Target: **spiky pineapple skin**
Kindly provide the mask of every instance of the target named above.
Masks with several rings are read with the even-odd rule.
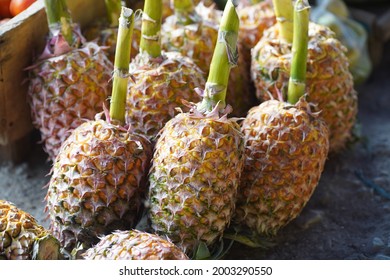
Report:
[[[310,198],[319,182],[329,150],[329,133],[327,125],[316,115],[311,113],[308,103],[302,99],[296,106],[275,100],[269,100],[251,109],[242,124],[242,131],[245,136],[245,150],[246,158],[240,184],[234,221],[238,224],[244,225],[259,234],[274,235],[283,227],[298,216]]]
[[[0,200],[0,259],[3,258],[10,260],[29,260],[34,258],[34,246],[38,239],[44,238],[49,235],[49,232],[37,222],[35,218],[30,214],[20,209],[10,202],[4,200]],[[50,258],[50,255],[46,257]]]
[[[174,14],[174,9],[172,0],[163,0],[163,6],[162,17],[163,21],[167,19],[170,16]],[[209,6],[214,5],[214,4],[212,0],[193,0],[193,4],[195,5],[199,5],[200,3],[206,6]]]
[[[186,25],[177,22],[178,19],[176,15],[169,16],[162,26],[162,36],[161,40],[162,48],[168,51],[175,51],[180,52],[185,56],[192,58],[194,62],[198,65],[203,72],[207,75],[218,36],[218,21],[201,18],[199,18],[192,24]],[[203,6],[202,9],[206,10],[211,8],[207,8]],[[202,12],[207,14],[207,11]]]
[[[63,247],[69,252],[79,243],[83,244],[86,249],[98,241],[98,235],[107,234],[116,229],[128,229],[134,226],[138,219],[139,210],[146,191],[146,178],[152,153],[150,142],[143,137],[132,133],[122,128],[100,119],[97,120],[85,122],[76,129],[72,133],[63,145],[53,165],[53,170],[46,198],[47,204],[46,210],[50,218],[50,228],[53,233],[60,241]]]
[[[132,230],[128,231],[116,231],[106,236],[102,237],[98,244],[86,251],[84,255],[84,259],[91,260],[188,260],[187,255],[171,242],[157,235],[137,230]]]
[[[330,150],[337,153],[344,148],[351,137],[352,129],[355,123],[358,109],[358,100],[357,93],[354,89],[353,78],[349,70],[348,60],[345,54],[346,49],[334,36],[333,32],[328,28],[310,22],[309,29],[308,60],[307,64],[306,89],[308,102],[316,104],[321,112],[321,116],[326,122],[330,129]],[[279,27],[275,25],[266,31],[260,41],[252,50],[252,78],[257,90],[257,97],[263,101],[272,98],[279,99],[281,95],[285,95],[287,91],[291,58],[291,45],[279,39]]]
[[[113,66],[106,56],[101,48],[96,43],[86,43],[83,48],[73,50],[65,54],[38,62],[30,71],[31,76],[28,93],[32,116],[32,122],[35,128],[39,129],[44,146],[45,151],[49,154],[49,158],[53,161],[58,153],[61,145],[74,129],[86,120],[93,119],[95,115],[103,110],[103,105],[107,100],[110,93],[110,82]]]
[[[137,55],[135,59],[130,63],[130,68],[129,72],[134,82],[130,82],[126,103],[127,108],[126,113],[126,123],[130,125],[131,129],[137,133],[144,135],[153,142],[161,128],[172,118],[177,114],[177,108],[188,109],[183,103],[183,100],[194,103],[200,101],[200,96],[194,89],[200,87],[204,87],[205,81],[202,72],[193,61],[177,52],[166,52],[160,57],[153,59],[146,53]]]
[[[163,30],[162,35],[162,47],[168,51],[177,51],[193,59],[196,64],[200,67],[204,74],[205,79],[207,78],[215,46],[218,39],[218,29],[220,20],[222,16],[222,11],[216,9],[215,5],[205,6],[202,2],[195,8],[196,22],[188,25],[178,24],[176,15],[169,16],[162,26]],[[227,104],[234,105],[232,115],[240,117],[245,116],[248,110],[253,106],[257,104],[255,95],[251,94],[249,70],[250,66],[249,60],[246,60],[241,51],[245,48],[242,44],[238,46],[239,53],[237,66],[231,69],[231,73],[229,79],[226,101]]]
[[[192,253],[201,241],[210,246],[219,239],[230,222],[234,210],[238,185],[243,165],[244,142],[238,124],[234,121],[221,118],[198,116],[186,113],[181,113],[167,123],[162,132],[156,144],[149,179],[150,186],[148,198],[149,212],[152,228],[159,234],[168,236],[168,238],[186,253]]]
[[[241,46],[242,44],[242,54],[244,57],[245,61],[251,62],[251,49],[255,46],[262,36],[265,30],[275,24],[276,20],[272,5],[269,1],[262,1],[258,3],[254,4],[247,3],[245,4],[241,0],[241,6],[239,6],[238,11],[240,22],[239,38],[238,41]]]

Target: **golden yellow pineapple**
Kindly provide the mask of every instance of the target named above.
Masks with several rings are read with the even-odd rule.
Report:
[[[106,11],[107,13],[107,18],[104,20],[99,20],[94,22],[85,29],[83,33],[87,40],[91,41],[95,40],[98,45],[105,47],[104,49],[106,52],[108,57],[112,63],[114,63],[116,46],[118,30],[119,21],[118,21],[121,10],[123,0],[105,0]],[[131,59],[137,55],[139,51],[139,45],[141,33],[141,21],[134,22],[133,37],[131,44]],[[138,6],[134,3],[130,6]]]
[[[241,52],[244,57],[246,61],[251,62],[251,49],[255,46],[262,36],[264,31],[270,27],[275,24],[276,20],[271,1],[267,0],[251,5],[247,4],[238,9],[238,13],[240,18],[239,44],[243,47]],[[250,62],[249,65],[250,68]]]
[[[61,259],[60,244],[43,226],[39,225],[34,217],[30,214],[18,208],[12,203],[4,200],[0,200],[0,259],[4,258],[10,260],[52,259]]]
[[[87,250],[83,256],[87,260],[186,260],[189,258],[179,248],[169,241],[157,235],[137,230],[132,230],[128,231],[116,231],[106,236],[101,237],[99,243]]]
[[[163,0],[163,10],[162,19],[164,20],[170,16],[174,14],[173,0]],[[213,5],[214,1],[212,0],[190,0],[192,1],[194,5],[198,5],[200,3],[206,6],[210,6]]]
[[[251,109],[242,124],[242,130],[245,136],[245,147],[246,159],[239,189],[234,220],[236,224],[244,225],[257,234],[262,235],[275,235],[283,227],[298,216],[310,198],[318,184],[327,158],[329,147],[329,131],[326,124],[313,109],[311,105],[306,101],[305,86],[307,51],[307,32],[309,16],[309,7],[305,0],[299,0],[295,3],[293,53],[291,74],[288,85],[288,102],[273,100],[266,101]]]
[[[130,44],[132,27],[134,15],[130,9],[122,8],[122,23],[119,27],[118,43],[116,54],[120,56],[115,62],[116,69],[113,81],[113,92],[111,100],[110,116],[106,116],[107,121],[98,117],[93,121],[88,121],[76,128],[63,144],[54,164],[46,198],[51,230],[60,241],[65,250],[69,252],[82,245],[83,250],[98,242],[98,236],[120,229],[125,230],[134,227],[139,218],[143,198],[146,191],[146,179],[152,152],[151,143],[144,137],[133,133],[123,126],[125,117],[125,102],[128,79],[127,75],[130,56]]]
[[[174,15],[168,17],[162,26],[162,49],[169,51],[176,51],[181,53],[186,56],[191,57],[196,64],[200,67],[206,77],[209,70],[209,66],[212,58],[213,52],[217,39],[218,31],[218,21],[212,20],[204,20],[202,15],[197,11],[192,3],[192,0],[184,0],[186,1],[175,0],[174,2],[176,6]],[[202,6],[203,10],[214,9],[213,7],[205,8],[207,7]]]
[[[33,66],[29,67],[30,81],[28,93],[33,125],[40,131],[45,150],[49,155],[50,160],[54,160],[62,143],[69,135],[71,131],[87,119],[93,119],[96,113],[101,112],[109,94],[111,73],[114,67],[106,56],[103,50],[96,44],[92,42],[81,44],[84,40],[75,29],[71,22],[70,16],[66,10],[65,1],[46,1],[46,8],[51,29],[51,36],[43,53]],[[58,9],[58,13],[52,14],[54,9]],[[64,14],[60,19],[54,16],[59,15]],[[60,20],[64,24],[61,30]]]
[[[192,0],[175,0],[173,2],[175,9],[174,15],[168,17],[162,27],[162,47],[166,50],[179,52],[186,56],[191,57],[196,64],[200,67],[203,72],[206,78],[209,72],[209,66],[211,62],[213,51],[218,39],[218,28],[222,13],[212,5],[207,7],[202,3],[195,7],[192,3]],[[245,59],[240,53],[238,63],[236,67],[232,69],[228,86],[227,104],[235,104],[232,113],[236,116],[245,116],[249,108],[256,104],[256,99],[249,87],[250,78],[247,70],[250,66],[250,60]],[[239,51],[243,47],[240,44]]]
[[[237,223],[244,224],[259,234],[276,234],[279,229],[298,216],[314,191],[319,181],[327,156],[329,144],[328,139],[328,130],[326,125],[317,115],[312,113],[308,103],[304,99],[294,106],[290,104],[274,100],[264,102],[250,110],[242,125],[242,129],[246,140],[246,160],[238,195],[235,219]]]
[[[328,28],[314,23],[309,23],[309,41],[306,83],[307,101],[316,104],[321,112],[321,116],[326,122],[330,129],[330,148],[332,152],[337,152],[344,148],[351,136],[351,132],[355,122],[357,113],[357,93],[354,89],[353,78],[349,70],[349,65],[345,47],[334,37],[334,33]],[[253,80],[257,90],[257,97],[262,101],[281,96],[285,97],[289,76],[291,61],[291,42],[281,39],[280,28],[277,24],[264,32],[263,37],[253,49],[251,71]]]
[[[205,244],[210,247],[220,240],[225,229],[229,225],[234,209],[238,185],[243,165],[244,142],[239,126],[235,120],[226,118],[225,98],[230,67],[237,62],[228,60],[234,56],[228,56],[227,50],[236,53],[236,38],[239,22],[233,3],[229,0],[226,6],[220,28],[221,32],[226,32],[231,40],[217,44],[202,101],[188,113],[180,113],[165,124],[157,141],[149,175],[149,192],[148,196],[149,214],[152,228],[160,235],[165,235],[185,252],[192,255],[201,244]]]
[[[177,114],[176,108],[188,109],[182,104],[182,100],[186,100],[192,102],[198,102],[201,98],[194,88],[203,87],[205,82],[202,72],[196,64],[189,58],[180,54],[179,52],[162,52],[160,40],[161,18],[162,0],[157,1],[146,1],[145,6],[144,13],[148,15],[143,17],[140,52],[131,63],[129,72],[131,79],[129,86],[127,100],[127,110],[126,121],[130,126],[132,130],[148,137],[153,143],[159,131],[164,125],[169,120]]]

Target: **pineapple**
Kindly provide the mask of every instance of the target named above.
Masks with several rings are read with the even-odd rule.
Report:
[[[96,21],[91,25],[86,28],[83,33],[87,40],[91,41],[96,40],[98,45],[106,47],[105,49],[108,57],[112,63],[114,63],[116,46],[118,29],[118,21],[121,10],[122,2],[124,1],[118,0],[105,0],[105,2],[107,13],[107,19],[103,21]],[[139,42],[141,34],[141,26],[140,21],[135,21],[134,26],[133,34],[133,38],[131,44],[131,59],[135,57],[139,50]]]
[[[72,23],[64,0],[45,0],[45,6],[47,13],[51,34],[44,52],[33,66],[29,67],[30,81],[28,91],[29,100],[32,116],[32,121],[35,128],[39,129],[45,150],[49,154],[49,159],[53,161],[65,139],[69,136],[71,131],[87,119],[93,119],[96,113],[101,111],[109,93],[111,73],[113,69],[112,63],[108,59],[102,49],[96,44],[92,42],[86,43]]]
[[[329,28],[313,23],[309,23],[309,44],[307,68],[307,102],[316,104],[330,129],[330,150],[336,153],[343,149],[351,136],[351,132],[355,122],[357,113],[357,93],[354,89],[353,78],[349,70],[348,59],[345,54],[346,49],[334,36],[333,32]],[[272,97],[277,99],[281,95],[285,95],[289,77],[291,52],[291,43],[281,38],[281,30],[278,23],[265,31],[262,38],[252,50],[252,78],[257,90],[257,97],[263,101],[268,100]]]
[[[251,61],[251,49],[255,46],[262,36],[264,31],[270,27],[275,24],[276,20],[275,15],[272,8],[272,3],[268,0],[264,0],[266,1],[261,1],[252,5],[246,4],[241,3],[241,7],[238,12],[240,18],[240,22],[239,43],[242,48],[241,52],[246,62],[247,61]],[[250,63],[248,63],[248,72],[250,67]]]
[[[137,230],[131,230],[129,231],[116,231],[106,236],[102,237],[98,244],[86,251],[84,255],[84,259],[91,260],[186,260],[189,258],[179,248],[169,241],[157,235]]]
[[[134,15],[131,9],[123,7],[117,47],[110,113],[104,121],[100,113],[95,120],[85,122],[75,129],[61,147],[60,151],[53,165],[53,169],[46,198],[47,204],[46,208],[50,219],[50,228],[53,233],[60,241],[65,250],[69,253],[81,245],[80,250],[89,248],[98,241],[98,235],[108,234],[115,230],[124,230],[132,228],[138,220],[146,187],[146,176],[148,171],[152,150],[150,142],[142,136],[130,132],[129,128],[124,127],[126,90],[128,82],[127,74],[130,57],[130,48],[131,34]]]
[[[192,102],[198,102],[201,98],[194,88],[203,87],[205,82],[202,72],[190,58],[184,56],[177,52],[162,52],[160,39],[162,0],[154,1],[147,0],[145,4],[142,28],[142,34],[140,46],[140,52],[131,63],[129,71],[131,79],[129,86],[127,100],[127,110],[126,121],[135,132],[144,135],[154,143],[159,131],[167,121],[176,115],[176,107],[187,109],[182,103],[182,99]]]
[[[208,76],[209,68],[213,54],[214,47],[218,39],[218,27],[222,15],[221,11],[215,9],[215,4],[207,7],[202,3],[195,7],[192,0],[173,0],[175,12],[173,16],[168,17],[162,27],[162,46],[164,50],[181,52],[185,56],[191,57],[204,73],[205,78]],[[252,96],[249,86],[250,79],[248,70],[250,66],[249,60],[245,60],[243,56],[239,56],[238,66],[232,69],[228,86],[227,104],[235,104],[234,109],[232,113],[236,116],[245,116],[249,108],[253,106],[256,102],[256,98],[254,94]],[[243,47],[240,44],[239,50]]]
[[[234,119],[227,119],[228,108],[224,105],[230,66],[237,62],[228,60],[235,57],[236,43],[239,21],[233,2],[229,0],[226,6],[220,29],[229,38],[227,42],[219,42],[216,46],[202,101],[192,108],[190,112],[179,114],[165,124],[157,141],[149,175],[149,191],[148,195],[149,215],[152,229],[158,234],[166,236],[186,253],[194,255],[198,247],[205,245],[210,248],[220,240],[225,229],[229,225],[234,209],[238,185],[244,161],[244,145],[243,136],[237,123]],[[227,50],[233,52],[228,55]]]
[[[259,235],[276,235],[278,231],[292,220],[297,217],[310,198],[318,183],[322,173],[329,150],[329,132],[327,126],[306,100],[305,85],[307,50],[307,31],[309,12],[309,6],[305,0],[297,0],[295,6],[292,68],[288,88],[288,101],[268,100],[251,109],[242,124],[242,131],[245,136],[245,147],[246,159],[239,189],[234,219],[234,223],[248,228]]]
[[[41,260],[46,259],[62,259],[59,242],[45,229],[40,225],[39,225],[34,217],[28,213],[18,208],[12,203],[4,200],[0,200],[0,259],[17,260],[24,260],[37,259]]]
[[[174,14],[174,7],[173,2],[176,0],[163,0],[163,10],[162,19],[163,21],[170,16]],[[193,0],[193,2],[196,6],[197,5],[200,3],[204,4],[202,5],[210,6],[212,5],[214,1],[212,0]]]

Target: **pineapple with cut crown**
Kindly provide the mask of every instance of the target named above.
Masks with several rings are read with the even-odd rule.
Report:
[[[229,224],[234,210],[238,185],[244,161],[244,140],[238,124],[235,119],[228,119],[225,99],[230,68],[235,64],[237,35],[239,23],[234,4],[229,0],[225,8],[220,27],[221,32],[226,33],[226,41],[217,42],[202,100],[187,113],[180,113],[168,122],[161,131],[156,144],[151,168],[149,175],[148,211],[152,229],[158,234],[166,236],[187,254],[194,255],[198,248],[205,245],[210,248],[220,240],[225,229]]]
[[[0,259],[17,260],[28,260],[35,259],[39,260],[58,259],[62,259],[63,257],[60,251],[60,242],[52,236],[43,226],[39,225],[36,219],[30,214],[20,209],[10,202],[4,200],[0,200]]]
[[[99,20],[94,22],[82,32],[88,41],[96,40],[98,45],[102,46],[107,47],[105,50],[110,61],[114,64],[116,46],[118,30],[118,22],[119,16],[121,12],[121,7],[125,5],[122,0],[105,0],[105,4],[107,16],[104,20]],[[131,59],[137,55],[139,51],[139,42],[141,34],[141,26],[140,21],[135,21],[134,25],[133,34],[133,38],[131,44]],[[132,5],[136,6],[135,4]]]
[[[251,109],[242,124],[242,131],[245,136],[245,147],[246,159],[239,189],[234,219],[234,224],[242,225],[259,235],[276,235],[279,230],[298,216],[310,198],[318,184],[327,158],[329,147],[329,133],[327,125],[317,114],[312,111],[311,105],[306,101],[305,86],[307,51],[307,37],[309,6],[306,0],[298,0],[295,5],[294,26],[294,36],[292,50],[291,74],[288,87],[288,101],[268,100]]]
[[[46,198],[47,204],[46,209],[49,215],[51,231],[60,241],[65,250],[70,254],[74,249],[81,251],[90,247],[98,242],[98,236],[110,233],[115,230],[124,230],[132,228],[138,221],[144,195],[146,191],[147,175],[152,153],[151,143],[144,137],[131,132],[129,128],[124,127],[126,97],[128,82],[127,74],[130,57],[130,44],[134,15],[131,9],[123,7],[119,25],[112,96],[109,114],[104,121],[98,114],[96,120],[88,121],[77,127],[63,144],[59,153],[55,160]]]
[[[246,61],[251,62],[251,49],[255,46],[262,36],[264,31],[270,27],[275,24],[276,20],[271,0],[266,0],[264,1],[255,1],[255,3],[245,3],[244,4],[242,0],[238,10],[240,21],[239,43],[242,47],[241,53]],[[248,63],[248,72],[250,69],[250,63]]]
[[[357,93],[354,89],[353,78],[349,70],[348,59],[345,54],[346,48],[335,38],[334,34],[329,28],[310,22],[309,27],[309,41],[306,83],[307,101],[317,105],[322,117],[330,128],[330,151],[336,153],[343,149],[352,136],[352,129],[355,123],[357,114]],[[251,68],[252,78],[257,90],[257,97],[263,101],[268,100],[272,97],[277,99],[281,94],[285,96],[289,78],[291,51],[291,40],[284,39],[283,30],[276,24],[265,31],[262,38],[252,50],[252,63]],[[291,38],[292,34],[290,29],[286,38]],[[285,20],[284,24],[292,23],[292,20]],[[286,13],[290,9],[283,8]],[[285,19],[290,18],[287,13]]]
[[[174,3],[173,5],[174,0],[163,0],[163,10],[162,19],[163,21],[170,16],[172,16],[174,13]],[[214,4],[214,1],[212,0],[193,0],[194,5],[202,4],[205,6],[210,6]]]
[[[39,129],[45,150],[48,154],[50,160],[54,160],[61,145],[70,134],[71,130],[75,128],[88,119],[93,119],[96,113],[101,111],[106,100],[109,95],[111,74],[113,66],[106,56],[103,50],[96,44],[92,42],[87,43],[77,30],[77,26],[73,24],[64,0],[44,0],[51,35],[44,52],[33,65],[29,67],[30,81],[28,91],[28,97],[32,115],[32,121],[35,128]]]
[[[129,231],[116,231],[108,235],[101,238],[98,244],[86,251],[83,255],[84,259],[89,260],[188,260],[188,256],[175,245],[169,241],[157,235],[137,230],[131,230]]]
[[[162,47],[167,50],[180,52],[184,55],[192,58],[204,73],[205,78],[208,76],[209,68],[213,54],[214,47],[218,39],[218,27],[222,16],[222,12],[216,9],[214,5],[206,7],[202,2],[195,7],[192,0],[173,0],[174,14],[166,19],[165,23],[162,26]],[[231,70],[230,78],[228,86],[227,104],[235,104],[232,114],[236,116],[245,116],[248,110],[257,103],[255,95],[250,90],[249,86],[250,78],[246,70],[250,68],[250,60],[246,60],[240,54],[237,66]],[[242,47],[240,44],[239,51]],[[224,38],[219,39],[224,41]]]
[[[182,99],[192,102],[198,102],[201,97],[193,89],[204,86],[205,82],[202,72],[192,59],[182,55],[178,52],[162,52],[160,34],[161,26],[162,0],[146,0],[144,8],[142,22],[142,32],[140,46],[140,53],[134,58],[129,67],[130,80],[127,99],[126,121],[133,130],[138,133],[144,135],[154,143],[160,129],[172,118],[177,114],[176,108],[187,109],[182,103]]]

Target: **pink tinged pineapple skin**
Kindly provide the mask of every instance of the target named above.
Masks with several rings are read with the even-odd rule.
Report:
[[[31,77],[28,92],[29,99],[32,115],[32,120],[34,127],[40,130],[45,151],[49,154],[49,158],[53,161],[58,153],[61,145],[74,129],[86,120],[93,119],[97,113],[103,111],[103,104],[107,102],[107,99],[111,91],[110,86],[110,82],[113,66],[99,46],[94,43],[87,43],[80,49],[75,49],[65,54],[59,56],[46,59],[33,66],[30,71]]]
[[[146,188],[146,177],[152,152],[151,144],[144,137],[130,133],[125,129],[111,124],[103,120],[85,122],[73,131],[69,138],[65,141],[55,161],[46,199],[47,203],[46,211],[48,212],[51,223],[51,229],[54,235],[58,238],[65,249],[71,251],[79,243],[83,243],[87,248],[98,241],[98,235],[107,234],[116,229],[129,229],[133,227],[138,219],[139,211]]]
[[[330,128],[330,150],[334,153],[340,152],[352,137],[352,129],[356,120],[358,109],[358,94],[354,89],[353,78],[349,70],[349,64],[345,47],[334,37],[334,33],[328,28],[314,23],[309,23],[309,32],[308,55],[306,83],[307,101],[316,105],[321,112],[321,116]],[[280,99],[287,91],[291,58],[291,44],[279,39],[279,31],[278,24],[265,31],[263,37],[252,50],[251,77],[256,87],[256,94],[259,100]]]
[[[323,120],[319,118],[317,114],[312,113],[308,103],[301,99],[295,106],[275,100],[266,101],[250,110],[242,125],[242,130],[245,136],[245,149],[246,159],[239,189],[234,222],[248,227],[259,235],[276,235],[278,230],[283,227],[298,216],[310,198],[318,184],[327,158],[329,147],[329,133],[328,128]]]
[[[98,244],[87,250],[84,255],[84,259],[91,260],[188,260],[188,256],[172,243],[164,238],[157,235],[137,230],[131,230],[129,231],[116,231],[111,234],[102,237]]]
[[[198,116],[187,113],[183,113],[178,115],[166,124],[156,144],[152,165],[149,175],[149,191],[148,200],[150,209],[149,211],[152,227],[157,233],[168,236],[177,246],[187,253],[193,253],[201,241],[209,246],[218,241],[229,224],[234,210],[238,186],[244,162],[243,156],[244,148],[244,141],[238,125],[235,121],[217,117]]]
[[[150,58],[146,53],[137,55],[135,59],[130,63],[130,68],[129,72],[132,78],[129,87],[126,104],[127,108],[126,113],[126,123],[137,133],[144,135],[153,142],[161,128],[172,118],[178,113],[177,108],[181,108],[184,112],[188,108],[183,104],[183,100],[195,103],[200,101],[201,97],[195,90],[197,88],[204,88],[205,82],[202,71],[199,68],[190,58],[183,56],[177,52],[165,52],[161,57],[155,58]]]

